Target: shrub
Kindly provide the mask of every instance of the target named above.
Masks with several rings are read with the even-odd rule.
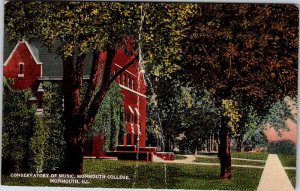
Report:
[[[31,91],[15,91],[11,89],[4,85],[3,98],[3,124],[2,132],[3,136],[2,147],[2,173],[5,174],[13,172],[25,172],[29,170],[28,160],[29,160],[28,154],[29,150],[29,140],[33,133],[33,128],[35,125],[35,108],[28,106],[28,100],[31,95]]]
[[[63,106],[62,96],[62,92],[61,85],[59,84],[48,82],[44,82],[43,87],[45,91],[43,98],[43,107],[44,111],[42,116],[43,118],[43,123],[46,128],[45,130],[50,132],[45,141],[45,147],[44,154],[45,156],[43,164],[43,169],[48,171],[49,170],[53,170],[61,167],[65,157],[65,143],[63,135],[65,129],[62,120],[63,111],[62,104]]]
[[[296,146],[292,141],[288,140],[285,140],[281,141],[275,141],[268,144],[267,150],[269,153],[278,154],[296,154]]]
[[[33,172],[38,172],[36,173],[42,172],[44,160],[45,158],[45,148],[47,137],[49,136],[49,132],[48,128],[44,125],[42,120],[43,120],[42,116],[38,115],[36,115],[36,123],[34,127],[34,132],[31,138],[30,137],[29,154],[29,163],[30,171]]]

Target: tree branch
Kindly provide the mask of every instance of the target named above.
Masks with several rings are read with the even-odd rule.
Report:
[[[106,50],[106,55],[105,64],[101,86],[99,90],[96,94],[91,103],[91,105],[88,111],[87,116],[85,123],[85,128],[88,128],[93,121],[96,115],[101,103],[103,100],[105,96],[107,90],[108,90],[111,72],[112,65],[113,59],[116,53],[116,50],[108,47]]]
[[[100,70],[100,66],[104,63],[102,59],[101,61],[100,55],[100,51],[98,50],[94,50],[93,53],[93,57],[90,76],[88,83],[88,86],[80,107],[80,113],[82,113],[83,114],[86,110],[90,102],[96,88],[98,84],[99,78],[101,72]]]
[[[108,87],[109,89],[109,87],[114,80],[123,72],[129,67],[137,61],[139,57],[136,55],[135,56],[135,57],[120,70],[111,78],[109,82]]]

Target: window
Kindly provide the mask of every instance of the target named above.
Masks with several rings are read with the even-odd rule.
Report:
[[[24,62],[20,62],[19,65],[19,70],[18,77],[24,77]]]
[[[121,84],[119,83],[121,83],[121,78],[119,74],[117,78],[117,83]]]
[[[137,117],[138,116],[134,115],[134,123],[137,124]]]
[[[132,81],[131,85],[132,87],[130,88],[134,89],[134,84],[135,82],[133,78]]]
[[[134,135],[134,145],[138,145],[138,135]]]
[[[123,78],[123,85],[126,86],[126,75],[124,73]]]
[[[131,113],[127,113],[127,122],[131,122]]]
[[[132,134],[127,134],[126,139],[126,145],[132,145]]]
[[[118,141],[119,145],[123,145],[124,143],[124,134],[123,133],[119,133],[119,136]]]
[[[130,89],[131,85],[131,79],[129,75],[128,77],[128,86]]]

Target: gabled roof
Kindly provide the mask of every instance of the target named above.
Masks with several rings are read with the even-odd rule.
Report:
[[[30,46],[26,41],[19,41],[16,45],[14,49],[13,49],[9,55],[5,55],[4,58],[6,59],[4,63],[4,66],[6,66],[9,61],[18,47],[21,43],[25,43],[25,44],[27,47],[33,58],[37,64],[43,64],[39,61],[38,57],[39,59],[38,55],[38,51],[34,46]]]
[[[51,51],[40,43],[36,41],[32,41],[28,42],[26,41],[22,41],[25,42],[29,50],[33,56],[37,63],[42,63],[43,65],[43,76],[50,77],[62,77],[63,73],[63,69],[62,60],[57,54]],[[10,57],[13,53],[17,47],[20,42],[15,41],[13,42],[9,42],[5,36],[4,43],[4,54],[3,56],[4,60],[4,64],[8,61]],[[91,67],[91,61],[92,57],[88,55],[87,60],[87,65],[85,70],[84,75],[89,75],[89,74]],[[57,47],[59,42],[56,42],[57,44],[53,46]]]

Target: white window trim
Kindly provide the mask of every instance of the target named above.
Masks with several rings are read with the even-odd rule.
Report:
[[[134,110],[135,110],[137,115],[140,116],[140,112],[139,112],[138,108],[134,108]]]
[[[132,114],[134,114],[134,112],[131,106],[128,106],[129,109]]]

